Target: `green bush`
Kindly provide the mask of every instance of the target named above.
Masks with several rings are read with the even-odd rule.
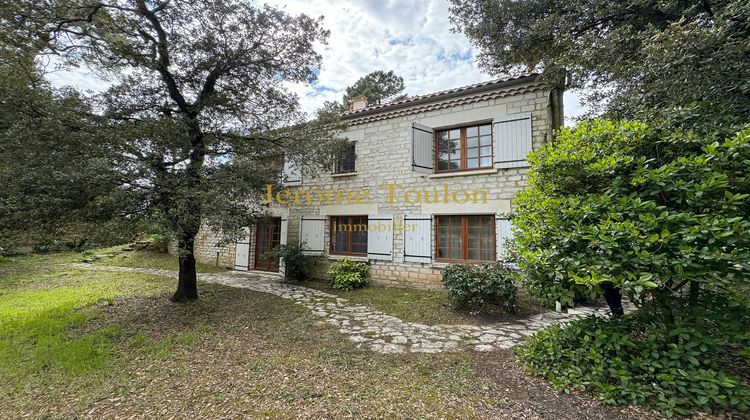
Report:
[[[341,290],[350,290],[365,286],[367,282],[367,277],[369,270],[369,263],[365,262],[358,262],[346,257],[332,264],[327,272],[331,279],[331,285],[334,289]]]
[[[309,278],[313,275],[315,269],[322,261],[321,256],[305,255],[303,251],[304,243],[294,243],[292,244],[285,244],[274,247],[272,251],[265,254],[262,258],[269,260],[281,260],[284,265],[285,278],[289,280],[299,281],[300,282]]]
[[[747,358],[750,354],[750,305],[721,295],[698,306],[685,300],[674,301],[679,316],[670,329],[665,328],[663,321],[647,310],[623,317],[608,319],[592,317],[572,322],[564,327],[557,325],[549,327],[530,338],[526,345],[516,349],[516,353],[532,373],[547,378],[555,387],[567,390],[583,390],[593,393],[602,401],[609,404],[636,404],[656,409],[667,415],[688,415],[695,409],[710,413],[727,410],[747,410],[750,403],[750,389]]]
[[[442,283],[447,290],[452,303],[458,307],[481,307],[488,304],[498,305],[512,311],[516,301],[516,287],[513,281],[514,271],[507,263],[499,262],[493,264],[476,265],[472,264],[456,264],[448,265],[444,270],[442,276]]]
[[[639,304],[651,300],[660,300],[689,291],[694,295],[701,289],[728,282],[747,288],[750,277],[750,207],[750,170],[750,129],[720,143],[688,133],[662,133],[641,123],[594,120],[563,129],[556,140],[530,155],[529,188],[518,195],[514,230],[524,288],[549,304],[559,301],[567,305],[599,294],[600,285],[611,284]]]

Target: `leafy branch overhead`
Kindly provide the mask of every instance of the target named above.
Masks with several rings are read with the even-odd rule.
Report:
[[[750,69],[747,63],[750,58],[750,9],[744,0],[678,2],[608,1],[604,0],[580,1],[450,0],[458,29],[466,34],[480,50],[479,64],[490,73],[508,73],[531,70],[543,71],[548,80],[558,84],[563,78],[567,88],[584,88],[589,103],[596,112],[605,111],[613,117],[635,117],[651,123],[666,123],[674,127],[688,128],[727,135],[750,119]]]

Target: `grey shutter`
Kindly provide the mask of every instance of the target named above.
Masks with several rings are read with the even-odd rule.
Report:
[[[325,218],[320,216],[302,216],[300,224],[300,244],[304,244],[303,253],[307,255],[320,255],[324,253],[324,240]]]
[[[248,227],[244,227],[242,237],[236,242],[235,247],[235,256],[234,269],[236,270],[249,271],[249,266],[250,230]]]
[[[427,263],[431,263],[432,248],[431,244],[432,234],[432,216],[429,214],[417,214],[413,215],[405,215],[404,220],[404,261],[408,262]]]
[[[496,238],[497,260],[507,260],[509,259],[507,255],[508,242],[512,241],[514,237],[512,229],[512,222],[504,217],[496,217]]]
[[[286,245],[288,237],[288,220],[282,217],[280,227],[280,245]],[[279,272],[285,277],[285,263],[282,259],[279,263]]]
[[[285,157],[283,170],[282,177],[282,183],[286,186],[290,186],[301,185],[302,181],[302,176],[300,168],[294,161],[290,160]]]
[[[392,261],[393,237],[393,215],[384,215],[374,214],[368,215],[367,248],[367,259]]]
[[[410,128],[411,134],[411,138],[412,170],[416,172],[428,173],[432,173],[434,168],[434,129],[414,122]]]
[[[493,124],[494,150],[494,164],[495,168],[508,168],[525,167],[529,166],[526,157],[532,150],[531,113],[525,113],[505,116],[494,119]]]

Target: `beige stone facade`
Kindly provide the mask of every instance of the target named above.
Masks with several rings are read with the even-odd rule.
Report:
[[[514,196],[526,186],[527,166],[473,170],[451,173],[435,173],[414,170],[414,145],[412,137],[415,123],[437,130],[479,123],[492,123],[517,115],[531,115],[531,147],[537,149],[551,138],[553,129],[561,121],[560,94],[532,77],[526,77],[465,87],[412,99],[394,104],[371,107],[344,115],[350,125],[345,135],[356,144],[355,173],[339,175],[321,173],[317,177],[302,175],[301,185],[287,187],[290,193],[299,192],[302,198],[298,204],[276,205],[270,211],[286,220],[287,242],[299,241],[302,216],[316,216],[324,220],[324,253],[329,262],[340,257],[330,255],[330,217],[352,215],[388,215],[397,223],[409,215],[425,215],[434,219],[435,215],[494,215],[512,212]],[[430,262],[407,262],[404,254],[405,230],[393,229],[390,260],[371,260],[371,283],[390,286],[436,289],[441,287],[440,278],[445,262],[436,261],[436,241],[433,221],[429,241],[431,252]],[[234,247],[219,247],[217,235],[203,231],[196,245],[198,259],[203,262],[214,263],[229,267],[234,264]],[[318,191],[324,194],[339,191],[368,191],[368,199],[361,202],[317,203],[317,193],[311,194],[314,204],[306,202],[306,193]],[[443,193],[447,188],[450,193],[448,199],[429,197],[434,192]],[[462,191],[468,192],[470,200],[466,203],[453,202],[453,192],[460,202],[464,197]],[[251,240],[249,264],[252,269],[254,247]],[[471,199],[473,192],[484,190],[482,194]]]

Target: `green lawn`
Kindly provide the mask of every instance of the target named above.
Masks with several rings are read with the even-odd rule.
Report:
[[[498,418],[524,413],[529,417],[601,417],[610,412],[583,396],[560,395],[544,382],[527,376],[514,361],[511,352],[383,355],[359,348],[305,308],[271,295],[210,284],[200,284],[201,299],[189,304],[172,304],[168,299],[175,286],[175,279],[134,273],[94,271],[70,267],[70,263],[92,258],[90,254],[65,253],[0,259],[0,390],[0,418],[147,417],[250,417],[279,418],[302,417],[427,417]],[[174,268],[173,257],[135,251],[98,259],[97,264]],[[351,292],[352,300],[368,297],[373,302],[390,302],[383,309],[402,311],[389,290]],[[411,292],[403,299],[423,299],[422,311],[442,306],[422,292]],[[637,418],[644,413],[616,408],[610,418]],[[204,271],[216,268],[201,266]]]

